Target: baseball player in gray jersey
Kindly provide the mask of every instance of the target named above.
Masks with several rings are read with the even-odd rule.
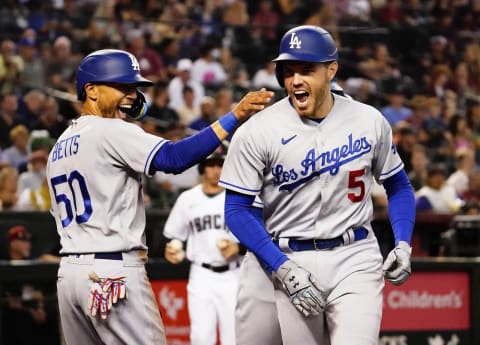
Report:
[[[202,183],[180,194],[167,219],[164,229],[164,236],[173,240],[166,244],[165,256],[168,261],[175,263],[182,261],[184,256],[180,241],[187,241],[186,255],[191,264],[187,289],[188,293],[188,308],[190,320],[190,341],[192,345],[213,345],[217,343],[216,331],[218,323],[221,344],[235,344],[235,337],[234,314],[239,268],[239,246],[238,241],[224,224],[224,209],[225,193],[224,188],[218,185],[224,158],[222,154],[213,154],[198,165],[199,171],[202,178]]]
[[[402,284],[410,275],[410,244],[415,215],[414,194],[392,140],[391,128],[380,112],[370,106],[331,92],[330,84],[337,71],[337,48],[330,34],[322,28],[311,26],[300,26],[287,31],[281,41],[276,70],[278,80],[289,95],[258,114],[238,130],[233,137],[219,183],[226,188],[225,215],[228,227],[249,250],[242,265],[236,309],[236,324],[237,344],[333,344],[377,344],[382,312],[384,277],[394,284]],[[371,198],[373,179],[384,185],[389,199],[389,213],[396,244],[384,262],[370,223],[373,210]],[[252,334],[247,327],[252,323],[261,323],[265,317],[275,317],[268,305],[274,295],[281,336],[275,338],[268,329],[262,334]],[[263,213],[253,203],[257,195],[264,203]]]
[[[248,93],[234,109],[209,127],[193,136],[174,143],[159,137],[145,133],[138,125],[124,120],[128,118],[140,120],[146,112],[145,98],[137,88],[154,84],[141,75],[138,62],[134,56],[122,50],[99,50],[88,55],[81,61],[76,74],[78,100],[83,101],[81,114],[58,139],[49,156],[47,168],[47,176],[52,204],[51,210],[60,236],[62,257],[58,273],[57,290],[62,330],[68,345],[101,344],[166,344],[163,323],[144,267],[147,257],[144,229],[145,215],[141,185],[142,174],[152,175],[157,171],[178,173],[196,164],[213,152],[241,121],[249,117],[252,112],[260,110],[272,99],[274,93],[263,90]]]

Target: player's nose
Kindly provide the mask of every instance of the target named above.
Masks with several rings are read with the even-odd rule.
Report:
[[[292,81],[293,85],[298,85],[302,84],[303,80],[302,75],[300,73],[296,72],[294,74],[293,72]]]

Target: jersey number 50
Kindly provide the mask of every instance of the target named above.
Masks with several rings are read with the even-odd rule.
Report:
[[[77,224],[85,223],[90,217],[92,213],[92,208],[90,196],[86,184],[85,179],[76,169],[68,175],[64,174],[51,178],[50,182],[54,193],[56,202],[60,206],[63,202],[65,209],[66,217],[61,220],[63,228],[68,226],[74,218]],[[57,186],[58,186],[67,182],[71,196],[64,193],[59,193],[57,190]],[[83,210],[81,214],[78,213]],[[76,185],[79,188],[75,188]],[[80,192],[78,196],[78,191]]]

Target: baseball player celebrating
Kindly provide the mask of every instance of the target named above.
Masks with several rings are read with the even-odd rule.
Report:
[[[137,88],[154,84],[141,75],[138,62],[134,56],[122,50],[99,50],[88,55],[80,62],[76,76],[78,100],[83,101],[81,113],[59,138],[49,155],[47,176],[52,203],[51,211],[54,216],[60,237],[62,258],[58,272],[57,291],[62,328],[67,344],[166,344],[164,329],[144,266],[147,256],[144,230],[145,214],[141,184],[142,174],[151,175],[158,171],[178,173],[196,164],[214,151],[236,126],[253,112],[262,109],[273,98],[273,93],[264,90],[248,93],[232,111],[204,130],[195,135],[175,143],[144,132],[138,125],[123,120],[128,118],[140,120],[146,112],[145,98]]]
[[[239,263],[238,259],[239,248],[238,241],[228,229],[224,221],[224,211],[225,191],[218,183],[224,158],[221,154],[213,154],[198,165],[202,183],[180,194],[167,219],[164,229],[164,236],[173,240],[166,244],[165,256],[168,261],[175,263],[182,261],[184,256],[181,241],[187,241],[187,257],[191,262],[188,286],[188,306],[191,328],[190,339],[191,345],[216,345],[216,330],[218,321],[221,344],[235,344],[234,312],[238,279]]]
[[[382,312],[384,278],[395,284],[402,284],[410,275],[410,242],[415,216],[414,195],[400,158],[392,141],[391,128],[380,112],[370,106],[331,92],[330,83],[337,71],[337,48],[330,34],[322,28],[311,26],[299,26],[288,31],[282,38],[276,68],[277,80],[286,90],[287,96],[256,115],[234,134],[219,183],[226,188],[225,214],[227,225],[242,243],[249,249],[241,269],[236,310],[236,324],[237,344],[279,344],[267,329],[264,336],[250,333],[249,325],[270,316],[261,311],[274,294],[283,345],[304,344],[377,344]],[[371,192],[374,178],[384,186],[388,195],[390,219],[395,237],[395,247],[388,255],[382,267],[382,256],[370,223],[372,212]],[[257,194],[264,203],[263,216],[253,202]]]

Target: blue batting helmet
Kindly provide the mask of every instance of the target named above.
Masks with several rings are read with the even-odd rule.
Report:
[[[104,49],[93,52],[82,59],[77,70],[76,77],[77,98],[82,101],[86,98],[84,87],[87,83],[116,83],[135,84],[138,86],[153,86],[153,82],[143,77],[140,73],[140,66],[134,55],[122,50],[108,49]]]
[[[277,79],[282,88],[284,85],[283,74],[280,66],[282,61],[326,62],[338,61],[338,51],[335,43],[331,35],[324,29],[316,26],[308,25],[303,25],[291,29],[284,34],[281,40],[279,54],[273,61],[277,63],[276,70]]]

